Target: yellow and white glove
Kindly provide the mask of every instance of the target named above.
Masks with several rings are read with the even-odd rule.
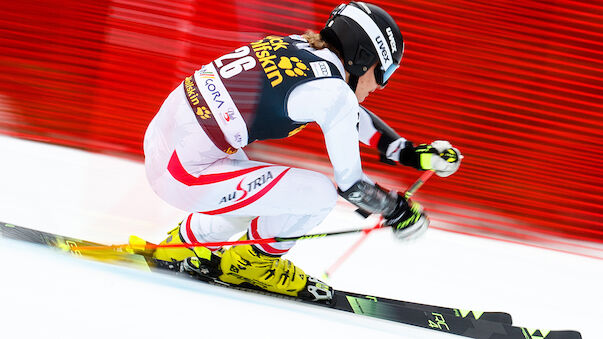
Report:
[[[429,144],[421,144],[415,147],[412,143],[407,141],[404,148],[400,153],[400,163],[404,165],[413,167],[420,170],[434,170],[437,175],[441,177],[446,177],[451,175],[457,171],[460,166],[461,160],[463,157],[460,151],[451,145],[448,141],[437,140]]]

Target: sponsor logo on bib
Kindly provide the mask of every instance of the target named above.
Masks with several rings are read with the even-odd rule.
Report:
[[[275,87],[282,83],[283,79],[283,73],[290,77],[302,77],[307,76],[307,72],[310,68],[306,65],[298,57],[292,56],[284,56],[278,57],[273,52],[283,49],[288,49],[289,43],[283,41],[283,37],[273,36],[269,36],[261,40],[251,43],[251,47],[253,50],[272,87]]]
[[[325,61],[318,61],[316,62],[310,62],[310,66],[316,78],[317,77],[328,77],[332,76],[332,74],[329,66],[327,62]]]

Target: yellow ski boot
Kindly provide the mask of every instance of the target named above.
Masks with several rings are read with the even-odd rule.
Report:
[[[288,260],[263,254],[250,245],[241,245],[231,247],[223,253],[220,265],[222,273],[218,278],[222,281],[230,284],[262,289],[270,292],[292,296],[307,300],[331,300],[333,295],[333,289],[318,279],[306,275],[303,271]]]
[[[207,276],[211,276],[215,277],[219,275],[219,262],[220,258],[205,247],[199,246],[195,247],[160,247],[155,250],[152,255],[155,260],[161,265],[171,270],[186,272],[194,275]],[[159,245],[183,244],[184,242],[180,234],[180,225],[168,232],[168,237]]]
[[[189,257],[193,256],[209,258],[211,251],[204,247],[160,247],[155,250],[153,254],[153,258],[164,261],[181,261]],[[180,225],[168,232],[168,237],[159,244],[162,245],[183,244],[184,242],[180,235]]]

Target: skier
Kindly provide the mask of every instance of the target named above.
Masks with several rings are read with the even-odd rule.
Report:
[[[444,154],[461,154],[446,141],[414,146],[412,142],[400,137],[376,116],[359,105],[373,91],[383,88],[400,64],[404,47],[402,35],[393,18],[378,6],[362,2],[349,2],[334,9],[324,28],[318,33],[308,31],[302,36],[269,36],[241,47],[216,59],[185,79],[167,98],[145,132],[144,147],[146,174],[153,189],[163,200],[190,213],[161,244],[226,241],[238,232],[247,230],[244,239],[297,236],[303,235],[319,224],[335,206],[338,194],[365,212],[380,214],[400,238],[416,237],[427,229],[429,221],[420,205],[375,184],[362,172],[358,141],[376,147],[385,161],[393,161],[422,170],[434,170],[439,176],[449,176],[459,168],[459,160],[452,162]],[[216,247],[160,248],[153,253],[156,259],[187,271],[203,270],[203,274],[212,274],[229,284],[253,286],[260,289],[310,300],[323,300],[331,298],[332,289],[282,257],[294,245],[293,241],[269,244],[233,246],[224,251]],[[298,132],[311,122],[316,122],[322,129],[337,188],[326,176],[309,170],[249,160],[242,148],[255,141],[284,138]]]

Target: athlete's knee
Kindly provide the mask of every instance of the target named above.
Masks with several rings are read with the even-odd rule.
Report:
[[[322,194],[324,195],[323,200],[324,198],[325,207],[331,209],[335,207],[338,198],[338,194],[334,184],[327,176],[321,174],[321,180]]]
[[[307,202],[309,205],[316,206],[316,209],[321,210],[330,210],[334,208],[338,198],[338,194],[332,181],[326,176],[320,173],[311,171],[304,171],[305,177],[306,177],[305,184],[301,191],[306,193]]]

